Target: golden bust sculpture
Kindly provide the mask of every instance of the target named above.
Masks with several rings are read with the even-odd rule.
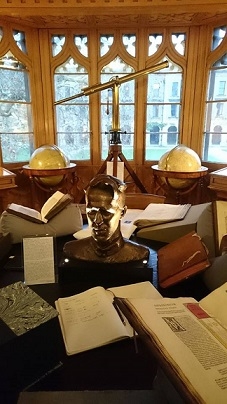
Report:
[[[149,257],[149,248],[123,238],[120,228],[120,221],[126,212],[127,208],[125,205],[125,196],[126,184],[115,177],[104,174],[100,174],[91,180],[85,192],[86,213],[89,225],[91,229],[91,236],[84,239],[67,242],[64,246],[63,251],[68,258],[74,258],[78,260],[99,262],[112,264],[133,261],[147,261]]]

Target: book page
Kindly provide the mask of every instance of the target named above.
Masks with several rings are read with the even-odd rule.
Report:
[[[35,236],[33,237],[27,237],[23,238],[23,251],[24,273],[24,278],[27,285],[51,283],[55,283],[55,268],[54,245],[54,240],[52,236]]]
[[[115,287],[110,288],[106,289],[110,291],[117,297],[128,298],[147,298],[158,299],[162,298],[162,296],[154,286],[148,281],[143,281],[145,282],[140,282],[138,283]]]
[[[215,228],[217,243],[218,248],[220,248],[220,244],[223,236],[226,234],[227,234],[227,201],[223,201],[219,200],[214,202],[214,216]]]
[[[124,237],[128,239],[129,239],[136,229],[137,226],[134,223],[135,220],[142,214],[143,210],[139,209],[127,209],[126,213],[122,218],[120,222],[121,224],[121,232],[123,236]]]
[[[190,204],[181,205],[167,204],[161,204],[151,203],[144,209],[134,221],[134,224],[139,227],[143,227],[165,222],[169,222],[182,219],[184,218],[191,206]]]
[[[191,298],[178,298],[176,299],[166,298],[160,299],[126,299],[126,303],[133,317],[146,333],[150,340],[150,344],[157,349],[167,361],[174,372],[183,382],[193,397],[193,402],[212,404],[215,402],[222,404],[226,403],[227,393],[227,381],[226,377],[227,361],[227,349],[207,328],[203,323],[205,318],[209,318],[204,311],[200,309],[198,302]],[[197,309],[191,310],[187,307],[193,307]],[[210,321],[216,321],[211,318]]]
[[[66,349],[68,355],[77,353],[91,349],[131,336],[115,308],[114,307],[106,291],[101,287],[95,287],[79,294],[70,297],[58,299],[55,303],[56,307],[59,312],[59,318]]]
[[[45,217],[55,205],[59,203],[59,202],[64,196],[64,194],[59,191],[56,191],[44,204],[41,210],[41,214],[42,218],[46,218]]]
[[[215,317],[223,326],[227,328],[227,283],[223,284],[223,285],[216,289],[207,296],[201,300],[200,301],[199,303],[202,308],[213,317]]]
[[[7,211],[10,213],[15,214],[19,216],[27,216],[32,217],[39,220],[43,220],[41,218],[41,214],[36,210],[31,208],[20,205],[18,204],[12,203],[8,206]]]

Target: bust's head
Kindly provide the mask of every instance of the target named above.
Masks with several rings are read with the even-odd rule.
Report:
[[[120,220],[126,212],[125,199],[126,184],[117,178],[104,174],[100,174],[93,178],[89,184],[85,192],[86,211],[88,223],[92,230],[92,237],[98,242],[107,242],[118,229],[120,232]]]

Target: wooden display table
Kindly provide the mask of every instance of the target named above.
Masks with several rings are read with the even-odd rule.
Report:
[[[214,199],[222,199],[227,200],[227,168],[223,168],[223,169],[218,170],[210,173],[210,186],[209,184],[208,188],[215,192],[216,198]]]
[[[9,189],[17,187],[17,186],[15,183],[16,174],[13,173],[4,168],[0,167],[0,190],[3,189]]]
[[[57,190],[61,190],[62,192],[71,194],[72,189],[77,179],[76,174],[76,163],[70,163],[70,165],[66,167],[62,168],[52,169],[35,169],[31,168],[27,165],[23,166],[23,173],[29,177],[31,183],[32,201],[32,205],[34,209],[40,210],[42,206],[46,199]],[[53,177],[57,177],[62,176],[60,182],[55,185],[46,185],[42,182],[42,178]],[[46,194],[45,200],[40,201],[40,191]]]
[[[17,186],[15,183],[16,174],[15,174],[4,168],[0,167],[0,212],[2,212],[7,204],[6,191],[7,191],[13,188],[16,188]]]
[[[172,194],[178,203],[182,203],[182,198],[186,196],[186,200],[187,198],[189,203],[193,193],[193,203],[197,204],[201,203],[202,195],[202,191],[204,184],[204,180],[208,172],[208,168],[203,166],[199,170],[192,172],[183,172],[162,170],[158,168],[158,165],[154,165],[150,168],[152,168],[154,177],[154,181],[155,193],[158,194],[161,188],[167,198],[168,194]],[[189,185],[183,188],[176,188],[171,185],[171,179],[182,180],[190,180]]]

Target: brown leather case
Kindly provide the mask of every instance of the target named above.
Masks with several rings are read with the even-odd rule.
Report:
[[[162,288],[166,288],[190,277],[204,270],[210,266],[210,263],[208,257],[208,251],[201,238],[194,230],[184,236],[179,238],[163,247],[158,250],[158,274],[159,284]]]

